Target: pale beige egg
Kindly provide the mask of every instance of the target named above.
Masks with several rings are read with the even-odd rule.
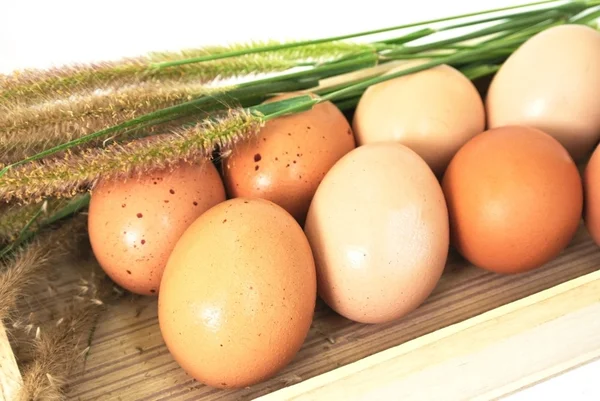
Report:
[[[555,138],[565,147],[577,163],[589,156],[600,138],[600,72],[600,32],[584,25],[562,25],[547,29],[529,39],[506,60],[492,81],[486,99],[487,116],[489,128],[493,128],[510,125],[528,126],[542,130]]]
[[[391,79],[369,87],[362,96],[356,109],[353,121],[353,127],[358,145],[389,141],[396,141],[409,147],[422,157],[439,177],[442,174],[453,156],[465,142],[484,130],[485,126],[484,104],[476,88],[470,80],[457,70],[447,65],[442,65],[415,73]],[[406,65],[391,70],[388,74],[404,69]]]
[[[326,176],[315,194],[308,213],[305,230],[314,254],[317,271],[319,294],[327,304],[340,314],[352,320],[365,323],[382,323],[400,318],[418,307],[429,295],[436,285],[443,271],[448,254],[449,240],[448,213],[440,184],[428,166],[414,151],[399,143],[375,143],[358,147],[339,160]]]

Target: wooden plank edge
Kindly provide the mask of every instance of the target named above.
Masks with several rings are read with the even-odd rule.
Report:
[[[22,380],[15,356],[11,347],[6,330],[2,322],[0,322],[0,401],[15,401],[22,384]]]
[[[592,362],[600,360],[600,349],[581,355],[541,371],[533,375],[527,376],[510,384],[492,391],[484,395],[488,399],[495,399],[508,396],[519,392],[525,389],[550,380],[563,374]]]
[[[331,396],[332,388],[352,383],[352,377],[371,370],[379,370],[393,378],[394,370],[385,370],[386,364],[393,368],[393,362],[409,354],[421,350],[422,354],[430,348],[435,348],[436,344],[454,336],[459,340],[466,340],[461,334],[485,325],[493,325],[496,320],[524,311],[533,316],[531,312],[543,312],[547,321],[557,319],[571,311],[578,310],[594,304],[600,311],[600,270],[591,273],[497,308],[466,320],[373,355],[353,363],[258,398],[262,401],[299,399],[316,399],[327,392],[327,399]],[[533,383],[541,381],[551,376],[593,359],[597,356],[596,349],[555,366],[551,366],[533,375],[526,376],[516,382],[490,390],[480,399],[493,399],[517,390]],[[573,291],[586,287],[592,287],[586,297],[573,296]],[[575,303],[569,307],[563,306],[564,300],[558,299],[561,295]],[[554,299],[558,300],[551,309],[545,304]],[[400,384],[402,375],[398,374],[392,381]],[[529,328],[538,326],[541,322],[531,322]],[[374,398],[364,398],[364,393],[361,399],[376,399]],[[346,400],[349,394],[344,394]]]

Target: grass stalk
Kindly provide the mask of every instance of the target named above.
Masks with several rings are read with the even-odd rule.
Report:
[[[195,57],[186,59],[158,62],[154,64],[154,68],[161,69],[189,64],[204,62],[250,54],[262,53],[304,46],[336,41],[340,41],[350,39],[409,28],[461,19],[517,9],[547,4],[556,2],[556,0],[543,0],[530,3],[468,13],[441,18],[432,19],[413,23],[404,24],[396,26],[373,30],[312,40],[300,41],[293,43],[271,45],[244,50],[238,50],[210,55]]]
[[[228,90],[228,88],[208,88],[201,84],[162,83],[136,85],[100,94],[89,92],[81,96],[75,96],[59,102],[50,102],[35,106],[27,106],[16,104],[0,117],[0,161],[7,163],[18,161],[43,150],[109,127],[154,111],[202,96],[208,96]],[[158,128],[166,129],[160,125],[145,130],[146,135]],[[98,143],[90,142],[89,145],[97,145]]]
[[[127,178],[146,174],[156,170],[172,168],[182,162],[195,163],[210,157],[214,148],[228,149],[241,139],[257,133],[263,123],[260,117],[241,109],[231,111],[221,119],[208,119],[189,128],[185,128],[168,134],[157,135],[140,140],[136,140],[123,144],[112,144],[102,148],[92,148],[78,154],[68,153],[63,157],[53,159],[44,163],[33,163],[12,170],[0,179],[0,197],[8,201],[19,201],[25,203],[38,202],[47,197],[66,198],[73,196],[92,187],[101,178]]]
[[[174,81],[192,81],[204,83],[219,79],[283,71],[302,65],[312,64],[363,51],[374,50],[374,45],[349,43],[324,43],[322,44],[285,50],[269,54],[249,54],[226,60],[216,60],[198,65],[185,65],[167,70],[152,68],[153,63],[157,60],[165,60],[178,59],[190,54],[218,54],[227,53],[230,48],[242,53],[250,51],[256,46],[251,45],[245,46],[236,45],[223,48],[194,49],[175,53],[154,53],[148,56],[93,64],[83,64],[60,67],[47,70],[27,70],[8,75],[0,76],[0,104],[24,103],[29,104],[47,99],[50,96],[54,98],[64,97],[78,91],[140,83]]]
[[[299,90],[317,86],[319,81],[312,79],[281,81],[270,82],[266,80],[255,85],[240,85],[232,90],[218,95],[208,96],[201,96],[192,100],[146,114],[124,122],[80,137],[44,150],[26,158],[7,165],[0,170],[0,178],[11,169],[20,166],[92,141],[127,132],[132,129],[147,128],[157,124],[161,124],[198,113],[200,111],[213,111],[219,108],[223,109],[233,105],[237,99],[259,99],[275,93]]]

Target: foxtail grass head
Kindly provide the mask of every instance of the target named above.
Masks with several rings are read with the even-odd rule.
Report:
[[[71,197],[90,188],[101,178],[133,178],[153,171],[171,168],[182,162],[193,163],[206,158],[211,158],[214,148],[228,149],[238,141],[257,133],[263,124],[263,118],[242,109],[232,109],[220,118],[211,118],[187,128],[182,128],[169,133],[131,141],[123,144],[115,143],[102,148],[92,148],[76,154],[68,151],[61,157],[33,162],[8,170],[0,179],[0,199],[7,201],[17,200],[25,203],[38,202],[47,197]]]
[[[76,96],[72,96],[66,99],[56,100],[49,98],[41,104],[31,105],[14,104],[6,108],[6,112],[0,115],[0,162],[12,163],[47,149],[154,111],[188,101],[199,96],[209,96],[226,91],[229,87],[210,88],[198,83],[164,82],[166,83],[147,83],[119,88],[113,88],[103,93],[85,91]],[[176,119],[168,125],[162,124],[151,126],[135,134],[145,136],[160,130],[168,130],[172,124],[182,125],[181,119]],[[104,144],[105,138],[101,138],[86,145],[95,146]],[[195,115],[186,120],[198,118],[202,113],[201,109]],[[122,134],[119,139],[125,139]]]

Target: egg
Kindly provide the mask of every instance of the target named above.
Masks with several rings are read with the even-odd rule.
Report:
[[[581,160],[589,155],[600,138],[600,73],[600,32],[587,26],[566,24],[546,29],[532,37],[515,51],[503,64],[493,79],[486,98],[487,115],[489,129],[507,125],[524,125],[540,129],[557,139],[569,152],[576,162]]]
[[[325,102],[314,106],[311,110],[292,115],[280,117],[267,122],[256,138],[236,145],[231,155],[223,161],[223,174],[227,192],[230,197],[247,197],[267,199],[281,206],[303,224],[312,197],[324,175],[338,159],[355,147],[355,140],[349,123],[337,107],[331,102]],[[293,93],[273,97],[270,101],[286,99],[298,95]]]
[[[453,156],[464,143],[485,129],[485,117],[483,102],[474,84],[459,71],[447,65],[441,65],[430,69],[392,79],[369,87],[359,101],[353,120],[353,127],[358,145],[377,142],[396,141],[409,147],[422,157],[438,176],[442,174]],[[392,70],[387,74],[406,68],[402,66]]]
[[[315,266],[309,243],[300,226],[291,215],[278,205],[263,199],[235,198],[213,207],[195,221],[186,231],[178,242],[169,259],[161,285],[158,304],[159,325],[164,340],[172,356],[189,375],[208,386],[223,388],[238,388],[252,385],[272,377],[291,361],[303,344],[311,325],[317,295]]]
[[[305,230],[314,254],[317,269],[318,293],[331,308],[344,317],[360,323],[382,323],[398,319],[415,309],[429,296],[442,274],[448,254],[449,242],[448,214],[442,190],[437,179],[424,160],[408,147],[396,142],[385,143],[381,142],[359,146],[339,160],[327,174],[316,192],[308,212]]]
[[[583,196],[582,184],[578,169],[567,151],[555,138],[535,128],[516,126],[507,126],[487,131],[475,137],[462,148],[452,160],[443,179],[443,187],[449,209],[452,243],[463,256],[476,266],[498,273],[520,273],[537,268],[556,257],[569,243],[575,234],[581,219]]]
[[[217,170],[211,162],[207,161],[194,164],[182,163],[171,170],[164,170],[141,177],[124,180],[100,180],[93,190],[89,206],[88,223],[89,238],[94,255],[103,269],[112,280],[122,287],[134,293],[145,295],[155,295],[158,291],[163,271],[171,252],[180,236],[195,219],[211,207],[225,200],[225,190]]]
[[[600,245],[600,145],[594,151],[587,165],[584,170],[583,176],[584,186],[584,197],[585,201],[584,218],[586,227],[591,236],[598,245]]]

